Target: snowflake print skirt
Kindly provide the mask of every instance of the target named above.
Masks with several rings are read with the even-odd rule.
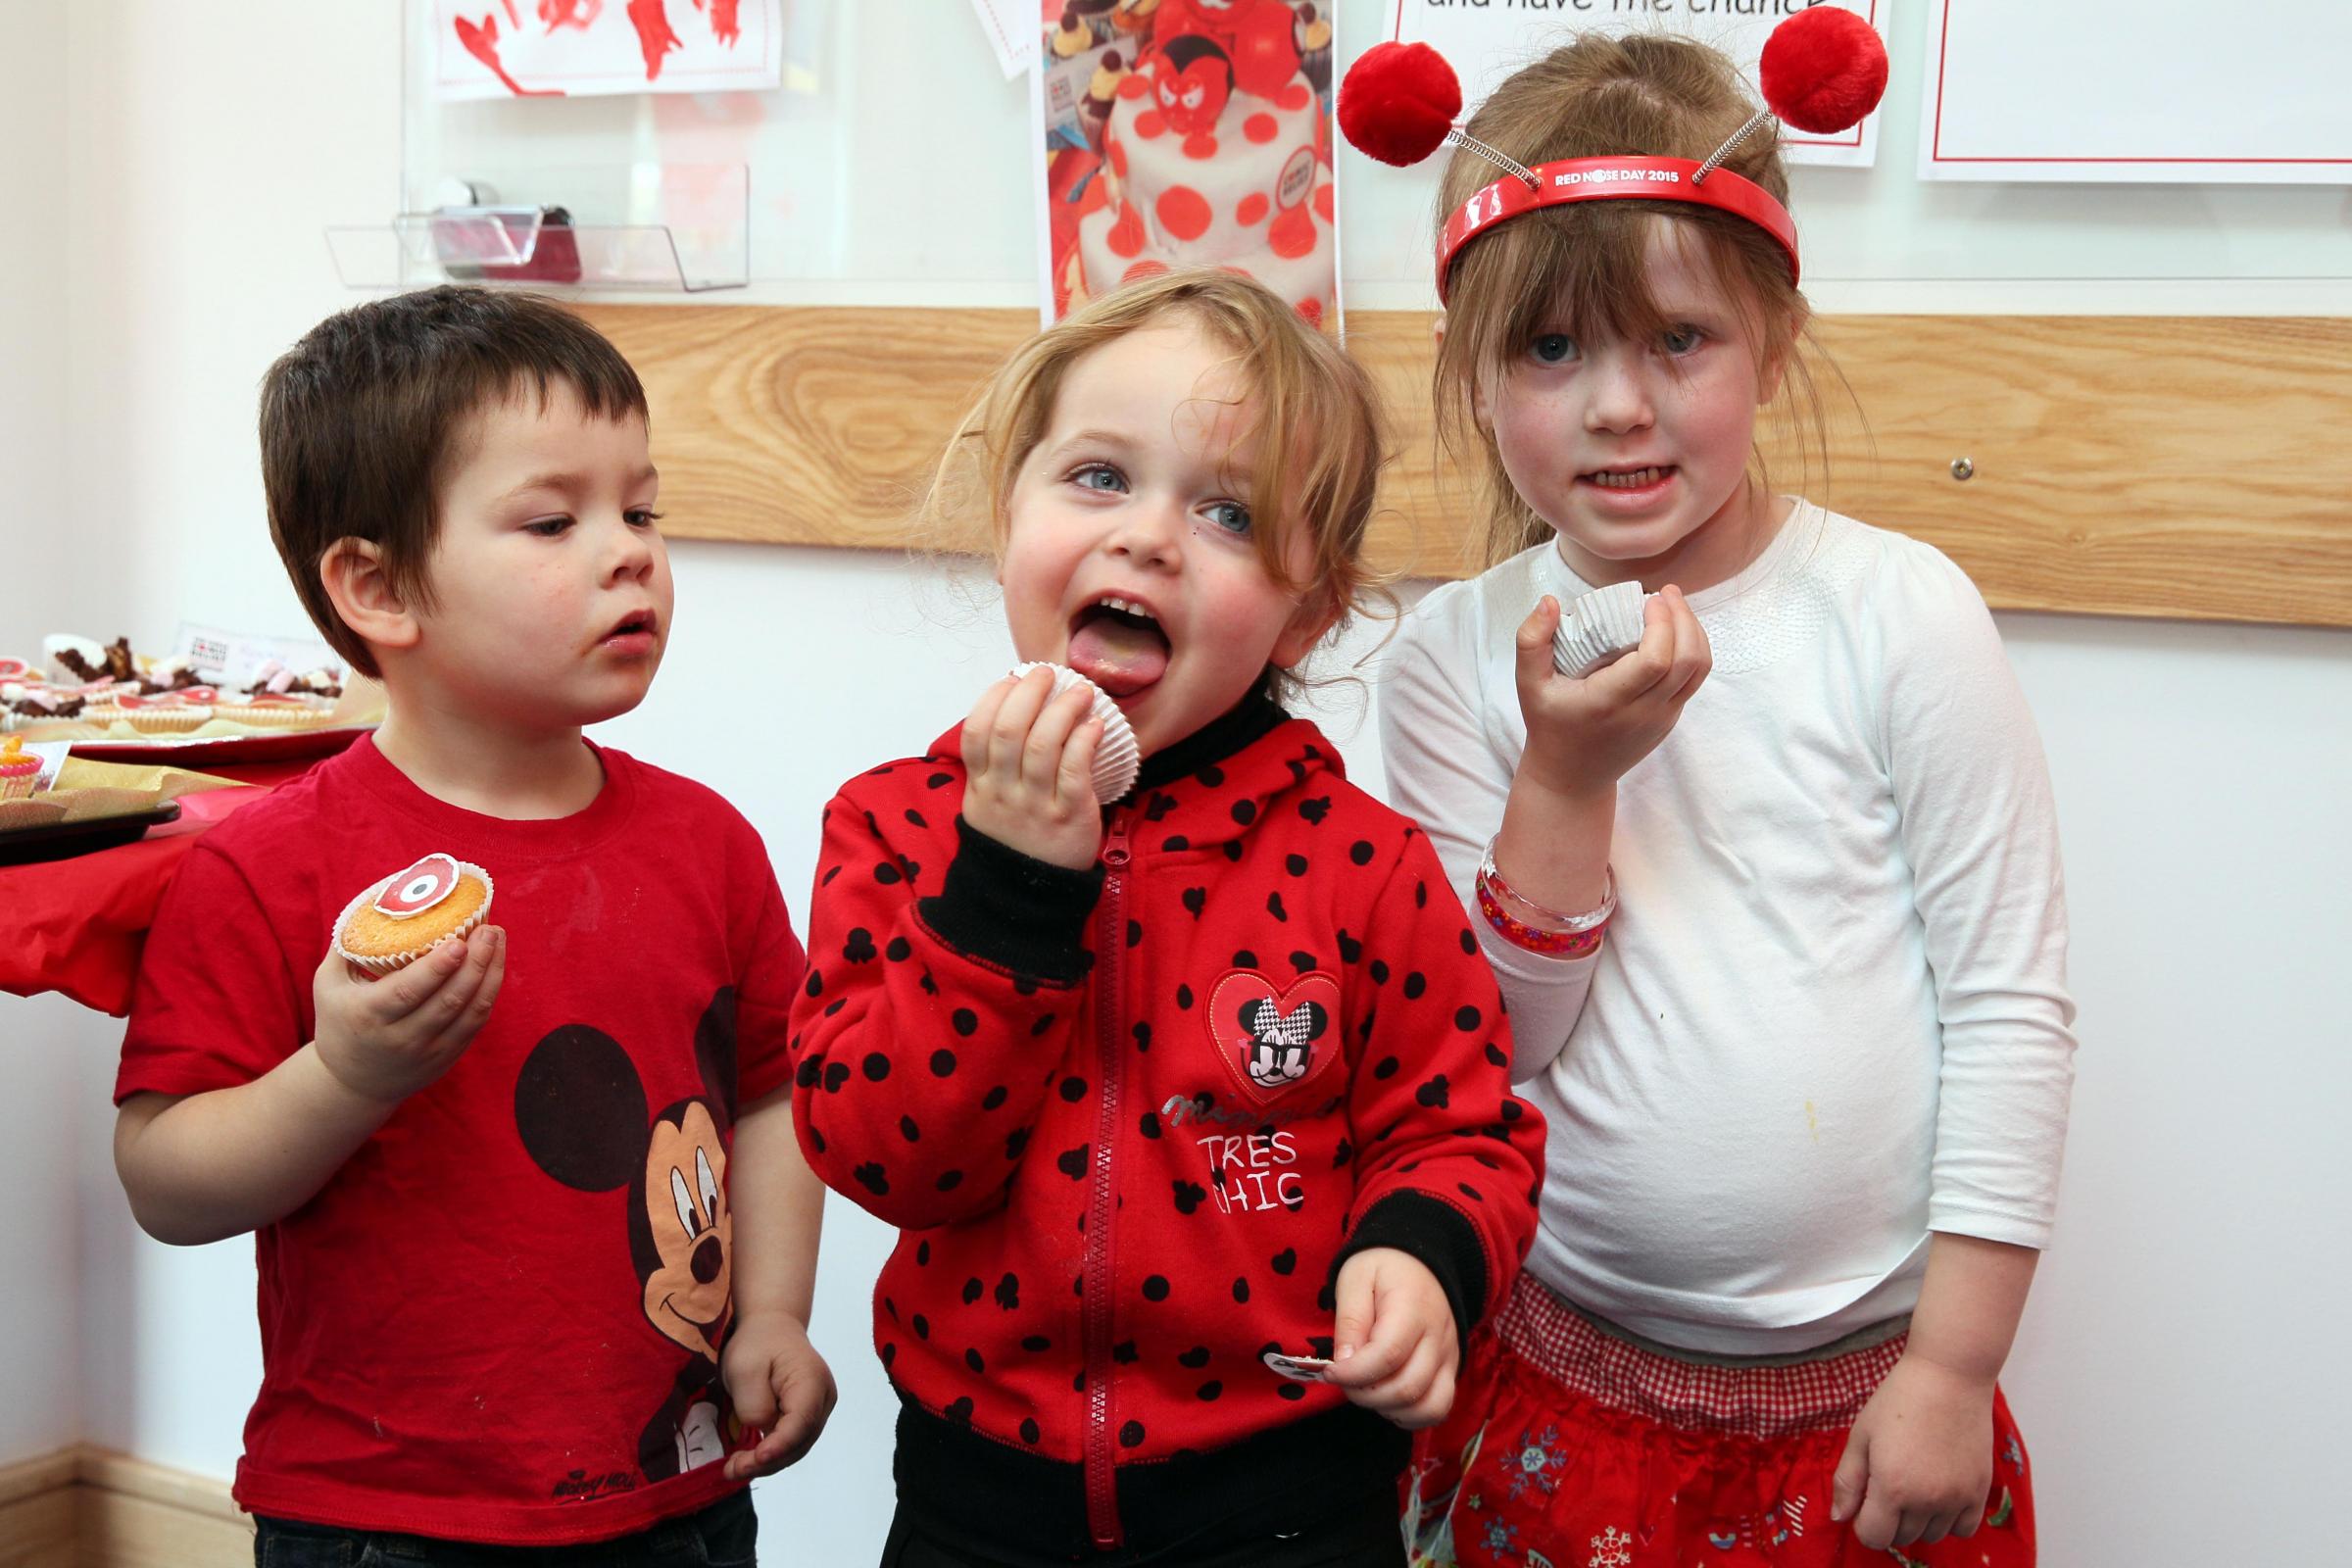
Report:
[[[2005,1402],[1996,1393],[1993,1414],[1994,1475],[1984,1522],[1973,1537],[1872,1552],[1830,1516],[1832,1479],[1853,1420],[1903,1350],[1902,1337],[1814,1361],[1765,1367],[1728,1367],[1679,1360],[1606,1335],[1524,1274],[1493,1324],[1476,1336],[1452,1413],[1423,1438],[1406,1482],[1406,1530],[1414,1568],[2030,1568],[2035,1557],[2027,1456]]]

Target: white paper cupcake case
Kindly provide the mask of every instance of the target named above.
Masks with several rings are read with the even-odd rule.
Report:
[[[344,949],[342,936],[354,914],[383,893],[384,889],[409,866],[390,874],[368,887],[345,907],[333,926],[335,952],[349,963],[378,977],[397,971],[443,945],[467,935],[483,923],[495,898],[495,881],[485,869],[470,862],[455,861],[462,875],[469,875],[483,882],[486,890],[481,904],[461,926],[426,946],[388,956],[363,957]]]
[[[1642,633],[1642,612],[1646,598],[1638,581],[1616,583],[1584,595],[1564,607],[1554,640],[1555,667],[1569,678],[1582,679],[1639,646]]]
[[[1124,797],[1133,787],[1140,770],[1140,751],[1130,723],[1111,698],[1091,680],[1067,666],[1042,662],[1018,663],[1011,672],[1017,678],[1041,667],[1053,671],[1055,696],[1074,684],[1085,686],[1091,693],[1092,713],[1102,720],[1103,730],[1098,745],[1093,771],[1095,794],[1099,804],[1108,805]]]

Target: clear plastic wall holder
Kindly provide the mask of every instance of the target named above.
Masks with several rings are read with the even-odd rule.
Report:
[[[746,286],[748,282],[748,172],[743,166],[640,166],[618,169],[506,172],[449,182],[475,201],[399,214],[387,224],[328,228],[326,237],[340,280],[354,288],[401,289],[444,280],[604,291],[693,293]],[[537,199],[483,200],[493,193]]]

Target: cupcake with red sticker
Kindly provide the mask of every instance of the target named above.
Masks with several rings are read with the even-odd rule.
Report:
[[[437,852],[376,883],[355,898],[337,920],[334,935],[335,951],[351,964],[374,976],[388,975],[416,960],[444,943],[462,938],[481,925],[490,909],[494,888],[489,872],[478,866]]]
[[[184,735],[200,727],[214,715],[211,706],[189,703],[174,696],[154,697],[120,692],[109,697],[103,719],[94,717],[93,721],[123,722],[142,735]]]
[[[276,694],[264,691],[255,693],[241,701],[223,702],[215,708],[214,716],[246,726],[270,729],[291,729],[313,727],[326,723],[331,717],[331,710],[309,699],[289,694]]]

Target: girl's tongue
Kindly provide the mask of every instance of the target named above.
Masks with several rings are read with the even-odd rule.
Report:
[[[1100,607],[1087,612],[1070,634],[1065,662],[1115,698],[1129,695],[1154,683],[1164,674],[1170,656],[1169,643],[1157,623],[1147,617]]]

